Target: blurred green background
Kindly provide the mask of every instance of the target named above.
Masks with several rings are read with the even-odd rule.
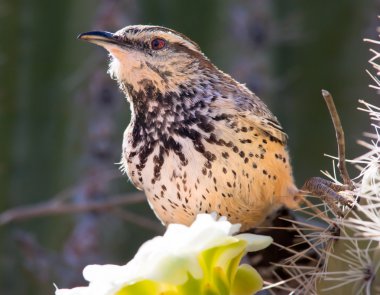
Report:
[[[332,170],[331,160],[322,155],[326,153],[336,155],[335,137],[330,118],[320,93],[323,87],[332,93],[341,116],[348,143],[347,152],[349,159],[360,153],[355,142],[368,127],[368,116],[356,110],[358,98],[372,101],[373,93],[368,89],[369,79],[366,73],[369,45],[361,40],[366,37],[375,37],[380,0],[307,1],[297,0],[253,0],[249,1],[207,0],[180,1],[176,0],[100,0],[94,1],[2,0],[0,6],[0,212],[19,206],[27,206],[51,201],[78,204],[94,201],[107,201],[114,197],[141,198],[115,165],[120,159],[122,134],[129,121],[129,108],[123,96],[106,72],[108,59],[104,50],[76,40],[77,33],[98,29],[113,31],[130,24],[155,24],[170,27],[187,35],[198,43],[209,58],[220,68],[247,85],[267,103],[283,125],[289,136],[289,146],[296,178],[300,186],[307,177],[320,175],[320,169]],[[103,211],[30,218],[0,225],[0,294],[54,294],[53,282],[62,287],[72,287],[83,283],[81,273],[83,266],[90,263],[124,263],[132,257],[141,242],[164,231],[143,199],[135,204]]]

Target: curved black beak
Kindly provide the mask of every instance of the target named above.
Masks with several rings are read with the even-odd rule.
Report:
[[[89,31],[91,32],[86,32],[79,35],[78,35],[77,39],[83,40],[100,45],[104,45],[106,43],[110,44],[109,43],[118,45],[122,45],[122,44],[118,38],[115,38],[114,34],[110,32],[104,31]]]

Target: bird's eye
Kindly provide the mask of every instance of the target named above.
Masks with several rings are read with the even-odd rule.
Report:
[[[165,47],[166,43],[165,40],[158,38],[151,40],[151,48],[154,50],[159,50]]]

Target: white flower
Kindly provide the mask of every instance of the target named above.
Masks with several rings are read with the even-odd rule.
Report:
[[[238,262],[245,253],[262,249],[268,246],[273,241],[270,237],[247,234],[232,235],[239,231],[240,225],[229,223],[223,216],[217,220],[216,214],[199,214],[193,224],[189,227],[178,224],[170,224],[164,236],[158,236],[143,244],[133,259],[127,264],[122,266],[112,265],[88,265],[83,272],[84,277],[89,283],[89,287],[80,287],[72,289],[56,289],[56,295],[87,295],[136,294],[140,293],[119,293],[124,288],[140,282],[145,284],[143,287],[153,291],[144,294],[156,294],[153,290],[169,288],[176,294],[186,294],[186,286],[191,280],[191,288],[208,288],[221,289],[220,285],[212,286],[213,280],[209,281],[208,275],[224,276],[228,275],[233,276],[221,284],[231,289],[244,289],[245,286],[234,286],[234,278],[238,280],[252,278],[251,282],[247,284],[250,293],[260,287],[262,283],[260,277],[253,268],[246,266],[238,268],[238,263],[230,261],[234,258],[238,258]]]

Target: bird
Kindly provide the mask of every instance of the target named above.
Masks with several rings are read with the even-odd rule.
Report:
[[[113,33],[105,31],[92,31],[80,34],[78,38],[106,48],[110,56],[109,74],[115,79],[130,104],[131,114],[130,122],[123,135],[121,166],[135,187],[145,193],[149,204],[163,225],[174,223],[190,225],[199,213],[216,213],[227,218],[231,223],[240,223],[242,231],[258,226],[273,212],[284,206],[288,208],[298,208],[301,190],[295,185],[287,144],[288,137],[278,120],[263,101],[249,89],[215,66],[200,49],[199,45],[183,34],[167,27],[148,25],[131,25]],[[309,181],[309,192],[316,186],[320,191],[321,183]]]

